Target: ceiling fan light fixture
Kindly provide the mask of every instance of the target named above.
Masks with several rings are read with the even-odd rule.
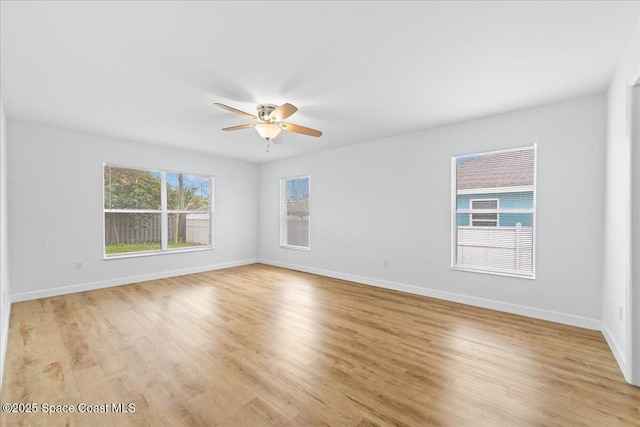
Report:
[[[281,128],[274,124],[268,123],[261,123],[254,126],[254,127],[261,137],[268,140],[274,139],[280,132]]]
[[[233,131],[254,128],[262,138],[268,142],[272,141],[277,144],[282,142],[282,138],[277,138],[282,130],[299,134],[316,137],[322,136],[322,132],[318,130],[291,123],[286,123],[283,121],[289,117],[297,111],[297,107],[288,103],[278,106],[271,104],[261,104],[257,106],[257,116],[220,103],[213,103],[217,106],[232,113],[260,121],[260,123],[250,123],[223,128],[222,131]]]

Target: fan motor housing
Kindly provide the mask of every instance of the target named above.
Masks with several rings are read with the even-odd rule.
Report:
[[[275,110],[278,106],[271,104],[261,104],[256,107],[259,119],[262,121],[268,122],[272,120],[268,117],[271,112]]]

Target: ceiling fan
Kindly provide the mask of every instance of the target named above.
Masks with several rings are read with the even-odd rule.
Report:
[[[271,104],[261,104],[256,107],[257,116],[220,103],[213,104],[230,112],[259,121],[256,123],[252,123],[224,128],[221,130],[230,131],[253,128],[258,132],[260,136],[269,142],[279,143],[283,142],[280,133],[283,130],[310,136],[319,137],[323,134],[321,131],[283,121],[299,110],[293,105],[288,103],[278,106]]]

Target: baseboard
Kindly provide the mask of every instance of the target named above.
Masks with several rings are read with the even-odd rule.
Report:
[[[118,278],[102,281],[98,281],[74,285],[20,293],[12,294],[11,299],[12,303],[37,299],[99,289],[135,283],[140,282],[203,272],[247,265],[257,263],[257,259],[242,260],[183,269]]]
[[[445,300],[524,316],[594,330],[601,330],[601,324],[600,320],[537,308],[509,303],[427,288],[356,275],[338,272],[266,259],[259,259],[258,262],[265,264],[319,275],[368,285],[420,295]]]
[[[2,329],[0,332],[1,347],[0,345],[1,352],[0,357],[0,396],[2,391],[2,381],[4,373],[4,365],[5,365],[8,340],[9,324],[11,308],[11,302],[6,305],[7,311],[3,310]]]
[[[594,319],[537,308],[498,301],[400,283],[362,276],[260,258],[243,260],[197,267],[121,278],[21,293],[11,295],[11,303],[92,290],[140,282],[228,268],[258,263],[270,265],[368,285],[420,295],[499,311],[595,330],[603,330],[600,319]],[[612,347],[614,354],[619,361],[620,353],[618,345],[617,350]],[[612,337],[605,335],[608,342]]]
[[[624,352],[622,351],[618,341],[614,338],[606,324],[603,321],[601,330],[603,335],[615,358],[626,380],[629,381],[629,378],[627,378],[627,371],[626,356]]]

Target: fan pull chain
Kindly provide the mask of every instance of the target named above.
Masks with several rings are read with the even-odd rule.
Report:
[[[269,153],[270,145],[269,140],[267,140],[267,148],[266,152]]]

